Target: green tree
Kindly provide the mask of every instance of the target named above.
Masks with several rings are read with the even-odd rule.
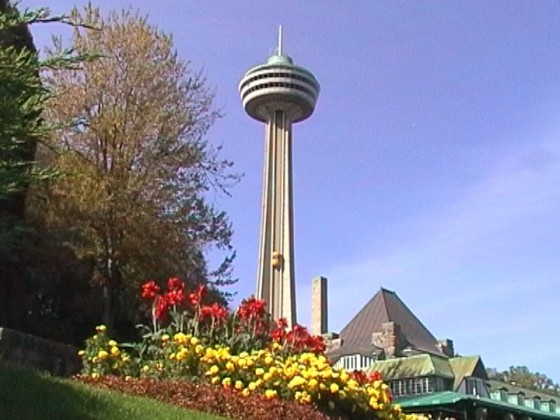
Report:
[[[13,4],[7,0],[0,0],[0,323],[7,326],[18,327],[22,326],[24,312],[22,304],[26,288],[24,270],[29,241],[30,230],[25,218],[25,203],[29,188],[39,181],[48,178],[52,173],[47,170],[39,170],[35,165],[35,153],[38,142],[48,134],[50,128],[42,121],[42,111],[49,94],[42,84],[40,78],[40,72],[47,67],[60,66],[73,61],[73,57],[65,50],[62,56],[54,56],[45,62],[39,59],[28,28],[28,24],[63,19],[57,18],[50,18],[46,9],[19,12]]]
[[[52,124],[61,125],[65,121],[73,121],[72,126],[59,129],[41,152],[42,161],[54,163],[60,174],[36,200],[37,215],[53,230],[64,231],[71,248],[82,260],[91,262],[93,269],[92,281],[103,291],[102,321],[111,326],[116,319],[129,316],[124,312],[133,309],[141,282],[151,277],[163,279],[171,275],[181,276],[189,283],[207,283],[218,286],[233,283],[229,271],[233,257],[230,241],[232,229],[225,213],[214,208],[206,198],[210,191],[226,192],[239,178],[228,171],[232,163],[219,157],[220,148],[213,147],[206,138],[207,130],[220,114],[212,107],[213,91],[207,88],[203,73],[194,70],[177,56],[170,37],[147,23],[146,19],[130,11],[113,12],[104,18],[98,9],[88,5],[83,11],[73,10],[71,19],[86,23],[90,29],[75,27],[71,47],[78,53],[94,53],[98,58],[84,63],[81,70],[58,69],[49,72],[44,80],[52,92],[45,115]],[[225,262],[212,272],[207,267],[204,254],[211,246],[226,250]],[[59,54],[62,50],[60,40],[56,40],[52,53]]]

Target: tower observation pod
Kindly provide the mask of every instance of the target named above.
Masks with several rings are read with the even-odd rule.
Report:
[[[313,74],[305,68],[295,65],[290,57],[284,54],[282,48],[282,29],[280,26],[277,52],[268,58],[266,63],[252,68],[246,72],[239,85],[239,91],[244,109],[251,117],[266,124],[262,212],[257,286],[256,297],[265,301],[268,309],[274,319],[285,318],[291,327],[296,321],[296,306],[294,269],[292,181],[292,124],[306,119],[313,113],[320,89],[319,84]]]

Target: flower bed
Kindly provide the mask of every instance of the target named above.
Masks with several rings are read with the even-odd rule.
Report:
[[[397,405],[393,405],[390,392],[377,373],[368,376],[361,372],[350,372],[334,368],[323,353],[325,348],[322,338],[310,335],[304,327],[295,324],[289,331],[284,320],[272,321],[266,312],[264,302],[253,298],[244,300],[234,314],[218,304],[205,305],[205,287],[199,287],[187,294],[183,281],[172,277],[168,282],[167,292],[163,293],[153,280],[143,286],[142,295],[151,302],[153,323],[151,328],[143,327],[143,341],[135,344],[119,344],[108,337],[104,326],[97,327],[97,334],[86,341],[86,349],[80,352],[84,365],[84,373],[94,380],[109,375],[119,376],[127,380],[134,378],[159,379],[183,379],[195,384],[207,384],[226,392],[255,399],[293,401],[305,405],[310,405],[330,415],[352,418],[374,418],[401,419],[406,417]]]

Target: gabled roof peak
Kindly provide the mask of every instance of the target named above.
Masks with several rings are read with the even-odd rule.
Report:
[[[439,355],[443,355],[438,346],[438,341],[404,303],[400,299],[394,291],[381,287],[379,290],[341,331],[340,336],[342,340],[342,345],[337,352],[341,354],[361,353],[369,351],[373,352],[377,349],[372,343],[373,334],[385,332],[384,324],[391,323],[396,324],[400,340],[403,346],[419,351]]]

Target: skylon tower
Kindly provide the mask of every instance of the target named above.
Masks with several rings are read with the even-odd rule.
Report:
[[[258,272],[256,298],[265,300],[269,311],[274,319],[285,318],[290,326],[296,322],[296,311],[294,263],[293,214],[292,170],[292,124],[306,119],[313,113],[320,89],[319,84],[313,74],[305,68],[295,65],[292,59],[283,53],[282,44],[282,30],[280,26],[277,52],[268,58],[267,62],[252,68],[246,72],[239,85],[239,91],[245,111],[253,118],[266,124],[262,213]]]

